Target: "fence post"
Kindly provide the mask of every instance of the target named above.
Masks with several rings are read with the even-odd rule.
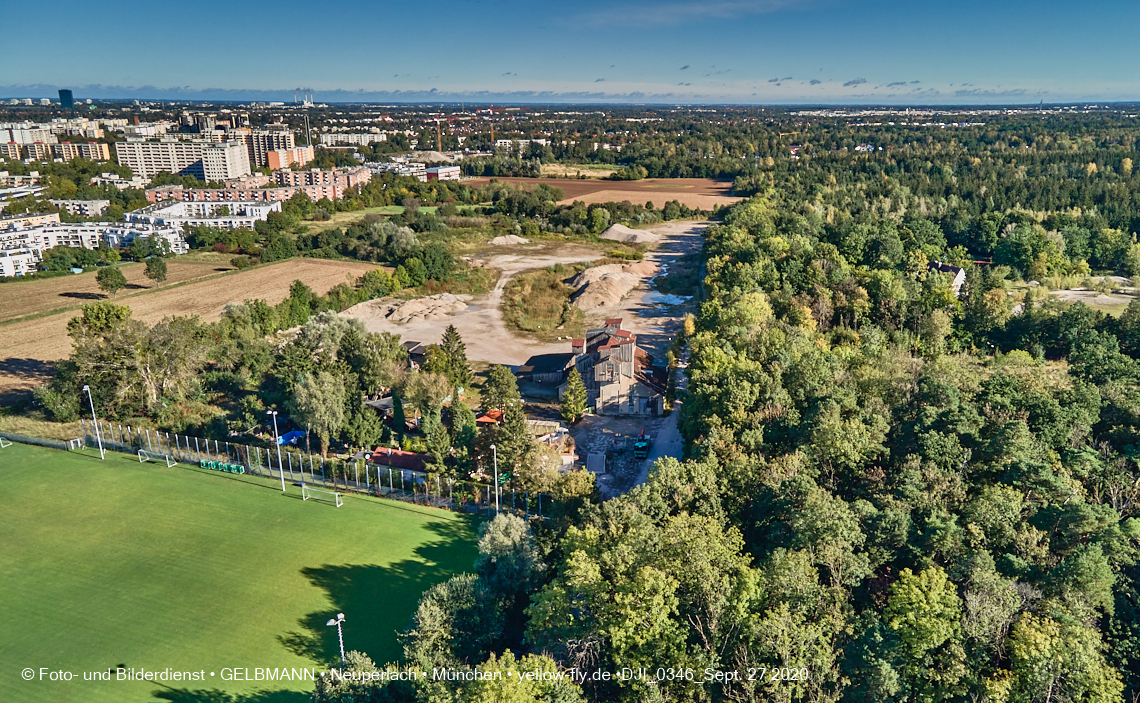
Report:
[[[148,452],[149,451],[153,451],[153,447],[149,430],[148,428],[146,431]]]
[[[394,487],[391,467],[389,465],[388,469],[390,482],[390,492],[389,496],[391,497],[394,493]]]

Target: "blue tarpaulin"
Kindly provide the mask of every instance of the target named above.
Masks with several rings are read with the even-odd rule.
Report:
[[[287,444],[296,445],[298,441],[304,438],[305,433],[301,431],[293,431],[279,436],[278,444],[283,445]]]

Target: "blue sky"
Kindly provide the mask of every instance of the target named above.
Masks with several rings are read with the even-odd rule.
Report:
[[[318,101],[397,101],[544,102],[954,104],[1140,100],[1140,44],[1132,34],[1140,22],[1140,3],[1110,0],[1081,3],[1052,0],[961,0],[957,2],[882,0],[723,0],[647,2],[643,0],[582,0],[572,3],[539,3],[516,0],[438,0],[428,3],[361,2],[353,0],[255,2],[246,0],[192,6],[131,0],[107,4],[59,0],[45,26],[42,6],[18,3],[5,10],[8,27],[41,27],[43,31],[8,32],[0,49],[0,97],[53,96],[57,87],[73,87],[77,98],[291,99],[294,86],[313,87]]]

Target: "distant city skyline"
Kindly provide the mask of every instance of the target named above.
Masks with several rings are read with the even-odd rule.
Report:
[[[1013,104],[1140,100],[1140,78],[1134,70],[1140,51],[1129,30],[1140,21],[1140,4],[1109,0],[1079,6],[1054,0],[993,2],[972,0],[921,7],[899,0],[722,0],[658,2],[588,0],[550,8],[512,0],[440,0],[427,15],[416,5],[343,2],[315,7],[292,0],[275,5],[272,26],[254,5],[227,6],[224,23],[209,14],[127,0],[109,14],[105,7],[66,1],[52,29],[68,39],[44,51],[44,36],[24,31],[6,39],[3,97],[57,97],[59,88],[73,89],[76,99],[223,100],[291,100],[294,86],[312,87],[318,102],[440,102],[832,104]],[[12,26],[32,26],[40,11],[27,4],[9,9]],[[280,21],[290,16],[292,31],[280,32]],[[317,11],[320,21],[303,21]]]

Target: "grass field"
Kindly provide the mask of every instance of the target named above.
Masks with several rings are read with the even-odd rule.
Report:
[[[296,487],[284,495],[267,480],[207,471],[181,464],[172,468],[111,452],[103,462],[97,456],[14,444],[0,450],[0,508],[3,543],[0,559],[0,699],[18,701],[213,701],[306,702],[312,683],[222,681],[222,668],[289,667],[325,667],[338,658],[335,628],[325,627],[326,619],[345,613],[345,648],[363,650],[379,663],[399,658],[396,632],[405,628],[422,590],[472,566],[474,521],[461,515],[389,501],[349,496],[342,508],[302,500]],[[82,673],[120,666],[205,672],[205,682],[84,681]],[[22,669],[44,667],[78,673],[72,682],[21,681]]]

